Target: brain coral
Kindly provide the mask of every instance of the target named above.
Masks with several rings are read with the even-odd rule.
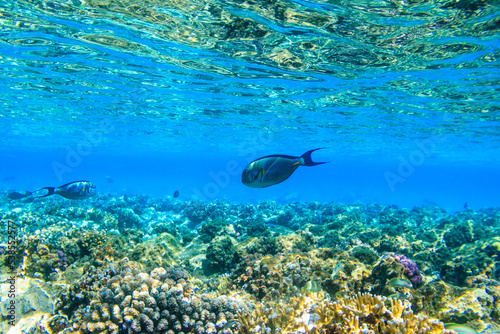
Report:
[[[104,286],[96,293],[89,306],[82,311],[83,315],[74,317],[73,329],[78,333],[176,333],[183,334],[192,333],[233,333],[226,324],[234,319],[238,311],[247,309],[243,302],[233,297],[211,295],[198,292],[188,279],[188,274],[184,270],[168,268],[156,268],[149,274],[130,267],[125,269],[120,274],[109,275],[102,280]]]

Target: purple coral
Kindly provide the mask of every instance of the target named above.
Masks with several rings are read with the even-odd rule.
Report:
[[[403,255],[394,255],[395,260],[403,265],[405,269],[404,273],[410,280],[414,286],[422,285],[423,281],[423,277],[420,272],[418,268],[416,263],[412,260]]]
[[[65,271],[67,266],[67,258],[64,253],[63,251],[57,251],[56,254],[58,255],[59,259],[58,266],[62,269],[60,270]]]

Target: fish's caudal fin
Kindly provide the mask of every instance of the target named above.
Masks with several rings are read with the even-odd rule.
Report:
[[[328,162],[313,162],[311,158],[312,151],[313,152],[321,149],[325,149],[323,148],[316,148],[318,149],[313,149],[305,153],[300,157],[303,159],[304,163],[303,165],[306,166],[313,166],[326,163]]]
[[[41,190],[47,189],[48,193],[44,195],[40,196],[36,196],[40,198],[49,196],[54,194],[55,192],[55,188],[53,187],[43,187],[45,188],[41,188],[35,191],[36,192],[40,191]]]

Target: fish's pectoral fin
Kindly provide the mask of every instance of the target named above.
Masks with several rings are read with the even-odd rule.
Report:
[[[264,174],[265,176],[266,171],[265,169],[261,169],[258,174],[257,177],[258,178],[260,178],[260,182],[263,182]]]

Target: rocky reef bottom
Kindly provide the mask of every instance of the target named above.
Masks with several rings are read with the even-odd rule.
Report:
[[[0,236],[0,333],[11,333],[352,333],[500,333],[500,207],[451,213],[432,205],[409,209],[376,204],[302,203],[280,203],[269,201],[256,204],[236,204],[225,201],[204,202],[180,200],[172,197],[122,196],[100,194],[88,200],[72,201],[59,198],[14,201],[2,196],[0,200],[0,216],[4,232]]]

